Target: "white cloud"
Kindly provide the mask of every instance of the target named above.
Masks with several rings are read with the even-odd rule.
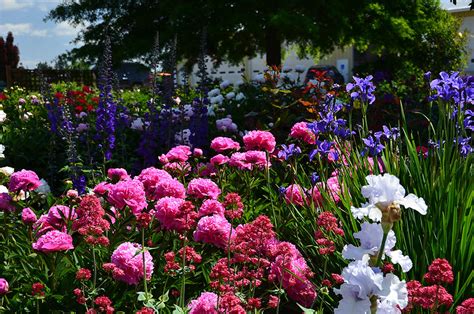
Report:
[[[73,36],[77,35],[80,30],[82,29],[80,26],[76,27],[66,22],[61,22],[55,25],[57,26],[54,29],[54,33],[59,36]]]
[[[33,1],[23,0],[0,0],[0,9],[3,10],[7,11],[8,10],[17,10],[22,9],[27,7],[31,7],[33,5]]]
[[[0,34],[5,34],[9,32],[12,32],[14,36],[17,35],[27,35],[35,37],[45,37],[48,35],[47,30],[41,29],[34,29],[31,23],[19,23],[15,24],[11,23],[7,23],[5,24],[0,24]]]

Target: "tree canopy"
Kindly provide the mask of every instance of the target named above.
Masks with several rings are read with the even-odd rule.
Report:
[[[85,45],[72,51],[74,56],[95,60],[101,54],[106,33],[111,37],[115,61],[147,56],[152,51],[155,35],[159,33],[161,47],[177,39],[176,56],[178,60],[185,60],[189,66],[195,63],[200,53],[201,32],[206,29],[206,52],[212,59],[239,62],[245,57],[252,57],[259,53],[266,53],[268,65],[279,65],[281,61],[281,47],[283,43],[297,45],[304,54],[329,53],[336,47],[341,47],[351,44],[360,49],[370,49],[379,54],[402,54],[413,45],[420,49],[429,49],[431,44],[423,45],[427,38],[432,38],[440,28],[439,23],[445,24],[441,29],[450,35],[457,34],[452,16],[440,9],[438,0],[340,0],[336,1],[320,0],[311,1],[295,0],[228,0],[159,0],[88,0],[68,1],[62,3],[50,12],[47,18],[58,22],[63,21],[87,26],[79,38]],[[456,38],[443,37],[443,47],[460,47],[455,44]]]

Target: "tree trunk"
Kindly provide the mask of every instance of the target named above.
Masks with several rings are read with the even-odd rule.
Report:
[[[276,28],[272,26],[268,26],[266,30],[266,61],[268,66],[281,66],[281,60],[282,56],[281,51],[281,37],[279,32]]]

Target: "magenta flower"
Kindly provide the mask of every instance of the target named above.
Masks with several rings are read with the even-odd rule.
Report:
[[[110,168],[109,170],[108,168],[107,174],[108,178],[114,182],[130,179],[130,177],[125,169],[121,168]]]
[[[226,137],[215,137],[211,142],[211,143],[210,147],[214,150],[219,153],[229,150],[239,150],[240,148],[240,144],[230,138]]]
[[[217,200],[207,199],[209,200],[205,200],[199,209],[199,216],[203,216],[215,214],[222,216],[224,216],[225,210],[224,206],[218,201]]]
[[[306,143],[311,145],[316,143],[316,137],[314,133],[309,129],[306,122],[299,122],[295,124],[294,124],[292,128],[291,127],[290,137],[297,139],[299,139]]]
[[[34,171],[27,170],[23,170],[16,172],[14,172],[11,176],[9,184],[9,188],[10,192],[27,191],[31,191],[37,189],[41,184],[40,179]]]
[[[189,314],[217,314],[217,304],[218,298],[217,294],[210,292],[203,292],[197,299],[190,301],[188,306]]]
[[[189,196],[194,197],[199,199],[203,198],[207,198],[216,199],[220,195],[221,191],[215,182],[209,179],[197,178],[190,181],[187,188],[187,192]]]
[[[120,181],[114,185],[111,186],[108,196],[108,201],[114,206],[119,209],[122,209],[126,206],[130,207],[134,215],[138,215],[143,209],[147,207],[147,203],[144,188],[142,183],[135,179],[133,180]]]
[[[22,211],[22,215],[21,215],[23,223],[28,224],[32,224],[36,222],[37,221],[37,217],[35,213],[29,208],[24,208]]]
[[[0,278],[0,296],[3,295],[7,294],[9,290],[9,285],[8,281],[4,278]],[[217,299],[216,300],[217,302]]]
[[[66,251],[74,248],[72,238],[69,234],[57,230],[49,231],[40,237],[37,241],[32,244],[33,249],[39,251],[46,253],[61,251]]]
[[[173,178],[169,173],[164,170],[158,169],[153,167],[149,167],[141,171],[141,173],[134,179],[137,179],[143,183],[147,198],[153,200],[154,200],[155,192],[157,184],[163,180],[168,180]]]
[[[166,179],[162,180],[156,185],[155,192],[153,198],[154,200],[169,196],[184,199],[186,196],[186,190],[183,184],[181,184],[177,179],[171,178],[173,179]]]
[[[274,136],[270,132],[266,131],[261,131],[255,130],[257,131],[251,131],[244,136],[243,139],[246,150],[261,150],[266,151],[270,153],[274,151],[276,143]]]
[[[214,245],[219,248],[224,249],[229,246],[229,242],[234,234],[231,224],[228,222],[226,218],[220,215],[214,215],[210,216],[202,217],[199,221],[196,229],[193,234],[194,240],[198,242],[202,242]]]
[[[111,257],[111,263],[113,263],[115,267],[113,274],[114,279],[122,281],[130,285],[137,285],[144,277],[142,247],[136,243],[126,242],[119,245],[113,253]],[[150,280],[152,275],[154,266],[152,257],[148,251],[145,251],[145,260],[146,280]]]
[[[7,193],[0,193],[0,210],[3,211],[11,212],[15,211],[16,208],[14,204],[11,196]]]

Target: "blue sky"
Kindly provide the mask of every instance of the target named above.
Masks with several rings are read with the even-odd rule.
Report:
[[[55,23],[51,21],[44,22],[43,19],[51,9],[55,7],[62,0],[0,0],[0,36],[6,37],[8,31],[12,31],[15,38],[15,42],[20,50],[20,61],[25,67],[34,68],[39,61],[51,61],[58,55],[74,47],[71,43],[78,33],[80,27],[76,28],[66,23]]]
[[[51,9],[61,2],[61,0],[0,0],[0,36],[6,37],[8,31],[12,31],[15,37],[15,42],[20,50],[20,61],[25,67],[34,68],[38,62],[51,61],[58,55],[74,47],[71,42],[76,36],[81,28],[72,26],[66,23],[61,23],[57,24],[51,21],[44,22],[43,19]],[[458,0],[458,7],[467,6],[472,0]],[[448,8],[453,6],[449,0],[441,0],[443,7]]]

